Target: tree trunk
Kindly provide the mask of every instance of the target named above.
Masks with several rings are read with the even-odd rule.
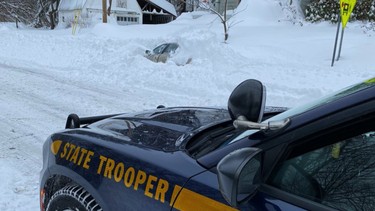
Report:
[[[107,23],[107,4],[106,0],[102,0],[102,13],[103,13],[102,15],[103,23]]]
[[[223,20],[224,32],[224,41],[228,41],[227,40],[229,36],[228,32],[227,19],[227,5],[228,1],[227,3],[228,0],[225,0],[224,3],[224,12],[223,16],[224,16]]]

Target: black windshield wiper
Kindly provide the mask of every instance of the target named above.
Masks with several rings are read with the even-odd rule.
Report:
[[[193,157],[196,158],[200,157],[200,156],[209,152],[215,149],[219,146],[230,137],[234,134],[229,132],[234,131],[236,129],[232,126],[228,126],[230,127],[221,128],[214,131],[200,140],[195,144],[191,146],[188,150]]]

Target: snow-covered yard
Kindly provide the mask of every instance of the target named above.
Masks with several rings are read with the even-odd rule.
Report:
[[[85,116],[136,111],[153,108],[161,104],[168,106],[190,105],[195,106],[226,106],[228,96],[236,85],[245,79],[254,78],[262,81],[267,87],[267,105],[275,105],[292,107],[329,93],[359,81],[375,77],[375,34],[365,34],[361,27],[362,23],[349,23],[346,29],[340,61],[331,67],[332,54],[336,30],[336,26],[329,23],[294,25],[286,20],[277,3],[272,0],[248,0],[241,3],[242,10],[231,20],[235,23],[230,29],[228,42],[224,43],[222,25],[215,15],[207,14],[195,20],[190,13],[184,14],[170,24],[120,26],[113,24],[98,24],[90,28],[80,29],[74,36],[71,29],[44,30],[27,28],[16,29],[14,24],[0,22],[0,172],[0,210],[39,210],[39,174],[42,164],[42,144],[50,133],[64,128],[66,118],[69,113],[76,113],[81,116]],[[152,62],[143,57],[144,51],[166,41],[178,42],[182,48],[177,57],[164,64]],[[185,57],[193,57],[192,63],[184,66],[177,66],[175,62]]]

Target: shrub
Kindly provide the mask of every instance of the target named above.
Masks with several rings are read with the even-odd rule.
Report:
[[[325,21],[329,21],[333,23],[337,23],[338,19],[339,9],[339,0],[312,0],[307,6],[305,12],[305,17],[306,21],[315,22]],[[352,12],[350,20],[371,21],[375,21],[375,0],[358,0]]]

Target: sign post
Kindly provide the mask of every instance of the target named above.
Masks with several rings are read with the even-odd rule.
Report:
[[[338,17],[338,22],[336,36],[335,41],[333,54],[332,58],[331,67],[333,67],[334,63],[335,54],[336,54],[337,45],[338,37],[339,33],[341,16]]]
[[[338,54],[336,61],[338,61],[340,57],[342,44],[344,32],[344,28],[342,28],[340,42]]]
[[[339,50],[338,55],[336,60],[338,61],[340,57],[341,53],[341,49],[343,40],[344,30],[352,12],[355,6],[356,2],[356,0],[340,0],[340,14],[338,22],[338,28],[337,30],[335,43],[333,56],[331,65],[332,67],[334,63],[334,59],[337,45],[338,33],[339,33],[340,17],[341,19],[342,25],[342,29],[340,41]]]
[[[80,10],[75,10],[74,20],[72,24],[72,35],[75,35],[79,19],[80,14]]]

